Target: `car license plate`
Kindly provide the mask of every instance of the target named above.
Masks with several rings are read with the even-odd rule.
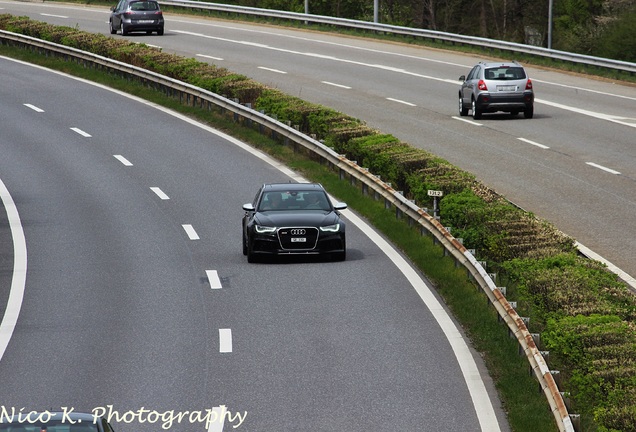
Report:
[[[497,86],[498,91],[514,91],[516,90],[516,86]]]
[[[302,237],[292,237],[291,240],[292,243],[301,243],[306,242],[306,238]]]
[[[152,23],[155,21],[151,20],[139,20],[138,23],[143,24],[147,24]]]

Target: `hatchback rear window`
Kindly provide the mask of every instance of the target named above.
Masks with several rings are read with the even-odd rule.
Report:
[[[485,74],[485,78],[492,80],[517,80],[526,78],[525,70],[521,67],[498,67],[496,68],[492,68],[486,69]]]
[[[158,3],[154,2],[144,1],[140,1],[138,2],[133,2],[130,6],[131,10],[136,11],[155,11],[159,10],[159,6]]]

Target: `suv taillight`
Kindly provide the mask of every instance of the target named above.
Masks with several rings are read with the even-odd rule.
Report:
[[[488,90],[486,84],[483,80],[481,80],[478,82],[478,86],[479,90],[486,91]]]
[[[533,88],[532,82],[531,79],[528,79],[526,85],[525,89],[528,90],[532,90]]]

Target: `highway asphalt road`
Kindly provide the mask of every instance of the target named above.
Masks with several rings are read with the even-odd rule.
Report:
[[[341,264],[307,259],[249,266],[240,249],[241,204],[251,201],[260,182],[287,181],[292,174],[260,157],[232,139],[143,102],[52,72],[0,57],[0,195],[5,210],[0,210],[0,310],[8,309],[0,325],[0,409],[21,411],[63,408],[109,414],[108,407],[124,418],[112,417],[118,431],[157,431],[176,415],[186,416],[172,431],[222,431],[219,423],[204,424],[226,412],[224,430],[261,431],[338,430],[507,431],[505,418],[481,364],[425,283],[402,259],[347,210],[349,258]]]
[[[499,114],[485,117],[478,122],[457,116],[458,76],[467,73],[474,63],[488,58],[462,55],[449,52],[312,32],[218,20],[195,19],[166,13],[166,36],[132,35],[129,39],[161,47],[165,50],[216,64],[310,101],[332,107],[366,121],[372,126],[440,156],[469,172],[521,207],[549,221],[587,247],[632,276],[636,275],[636,224],[633,216],[636,212],[636,87],[582,76],[529,67],[536,91],[535,117],[531,120]],[[23,15],[60,25],[77,26],[84,30],[108,34],[108,9],[45,3],[0,2],[1,12]]]

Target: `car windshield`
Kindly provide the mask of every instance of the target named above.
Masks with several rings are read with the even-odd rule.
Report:
[[[486,79],[493,80],[517,80],[526,78],[525,72],[522,67],[514,67],[502,66],[498,67],[486,69],[485,74]]]
[[[97,426],[91,422],[78,424],[77,422],[73,424],[69,421],[65,422],[56,422],[52,421],[44,425],[37,423],[31,423],[27,422],[16,424],[0,424],[0,431],[3,432],[97,432],[98,430]]]
[[[307,210],[330,211],[331,207],[325,193],[321,191],[289,191],[287,192],[268,192],[263,195],[259,204],[258,211],[298,210]]]

